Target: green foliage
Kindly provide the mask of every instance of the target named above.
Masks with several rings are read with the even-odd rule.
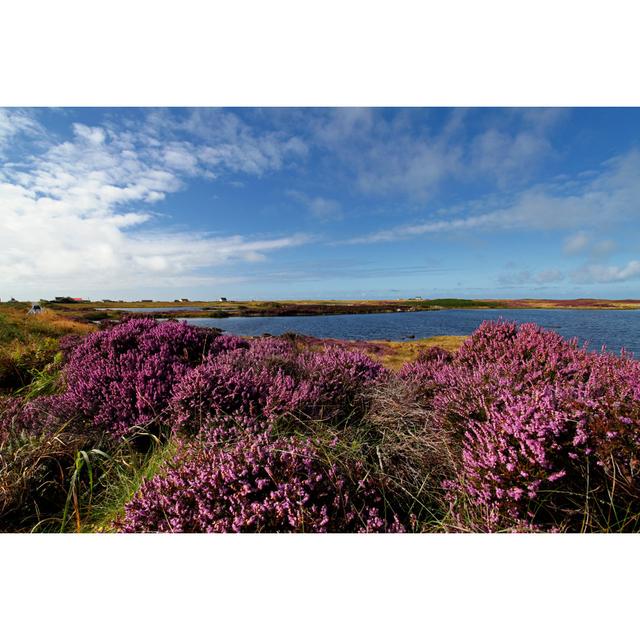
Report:
[[[94,311],[92,312],[87,312],[83,314],[83,319],[87,321],[92,321],[90,322],[105,320],[114,317],[114,314],[110,314],[109,312],[103,311]]]
[[[495,306],[492,303],[475,300],[450,298],[444,298],[442,299],[437,299],[418,301],[416,304],[423,307],[460,308],[491,308]]]
[[[0,313],[0,344],[4,344],[23,338],[24,334],[24,329],[14,322],[11,322],[4,314]]]
[[[44,368],[31,370],[31,380],[28,385],[19,390],[18,394],[28,400],[42,396],[51,395],[60,391],[60,371],[62,363],[62,354],[59,350],[53,357],[53,358]]]
[[[56,365],[56,355],[58,351],[58,340],[48,337],[40,340],[25,344],[16,342],[8,346],[0,346],[0,389],[15,390],[29,385],[35,380],[39,380],[41,391],[45,392],[52,382]]]
[[[124,443],[114,451],[98,460],[99,467],[94,472],[95,481],[92,487],[87,485],[85,477],[84,490],[80,495],[78,502],[81,515],[79,524],[77,518],[68,519],[65,525],[65,530],[77,530],[85,532],[107,531],[112,529],[114,523],[124,516],[124,505],[129,502],[145,480],[153,478],[162,466],[173,458],[177,451],[177,444],[174,439],[164,443],[157,438],[148,452],[141,452],[129,444]]]

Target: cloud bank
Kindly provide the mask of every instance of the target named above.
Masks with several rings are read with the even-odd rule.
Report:
[[[304,152],[294,140],[275,135],[252,138],[249,130],[231,122],[227,125],[229,140],[204,140],[199,144],[176,140],[161,144],[157,122],[151,121],[140,131],[73,124],[71,138],[50,145],[45,151],[30,156],[19,162],[5,162],[0,169],[0,234],[4,248],[0,254],[0,279],[5,287],[44,295],[55,287],[67,290],[72,282],[76,291],[85,292],[152,287],[172,282],[177,286],[194,282],[217,282],[216,277],[203,277],[202,270],[233,262],[255,262],[264,259],[267,253],[299,245],[309,240],[308,236],[293,233],[277,237],[250,238],[239,235],[218,237],[206,232],[198,233],[155,229],[156,216],[153,211],[154,205],[185,186],[184,180],[196,173],[211,180],[221,171],[260,173],[276,168],[287,158]],[[37,136],[42,131],[36,120],[22,112],[0,111],[0,143],[18,134]]]

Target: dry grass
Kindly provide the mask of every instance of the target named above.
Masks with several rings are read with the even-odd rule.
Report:
[[[58,312],[45,308],[41,314],[27,315],[29,305],[22,304],[18,305],[0,304],[0,344],[5,344],[17,341],[26,343],[38,338],[46,337],[57,338],[71,333],[84,334],[94,331],[96,327],[92,324],[72,319]]]
[[[426,338],[404,342],[384,341],[370,341],[374,344],[382,345],[389,348],[378,354],[372,353],[371,356],[379,361],[386,367],[392,370],[399,370],[403,364],[415,361],[421,351],[430,347],[439,347],[452,352],[456,351],[462,344],[466,340],[467,336],[436,336],[434,337]]]
[[[68,495],[68,486],[78,451],[83,449],[86,444],[86,436],[61,431],[53,434],[44,434],[40,436],[18,435],[14,436],[0,447],[0,531],[27,531],[61,511]]]
[[[454,431],[435,426],[429,411],[416,402],[407,386],[396,380],[370,390],[369,410],[363,421],[377,432],[376,453],[380,470],[396,495],[395,500],[404,504],[407,512],[415,515],[422,530],[441,530],[449,510],[449,506],[442,483],[455,477],[460,456],[460,443]]]
[[[1,304],[0,309],[0,389],[14,390],[30,383],[36,373],[52,362],[59,348],[58,338],[70,334],[86,334],[95,330],[95,325],[72,320],[50,310],[46,310],[36,315],[27,315],[29,305],[19,304]]]

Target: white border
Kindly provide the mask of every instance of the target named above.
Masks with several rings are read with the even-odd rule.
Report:
[[[80,634],[99,640],[115,638],[386,638],[424,637],[443,638],[624,638],[636,625],[637,594],[634,585],[640,566],[637,535],[461,535],[154,535],[142,535],[62,535],[4,536],[0,541],[3,551],[3,578],[0,584],[0,600],[3,604],[3,636],[9,638],[37,637],[64,638]]]
[[[435,2],[420,0],[324,0],[320,2],[293,0],[238,0],[234,2],[121,0],[102,2],[80,0],[25,0],[3,4],[0,16],[1,106],[171,106],[304,106],[323,105],[464,106],[639,105],[640,89],[637,77],[639,4],[624,0],[593,1],[452,0]]]
[[[0,106],[331,105],[500,106],[523,105],[639,105],[640,85],[637,81],[638,7],[622,0],[572,2],[495,0],[434,2],[327,0],[315,3],[289,0],[219,2],[116,0],[108,2],[23,0],[4,4],[0,13]],[[465,638],[620,637],[638,629],[634,618],[639,562],[638,536],[506,536],[20,536],[0,535],[2,630],[6,638],[89,636],[93,638],[194,638],[461,637]]]

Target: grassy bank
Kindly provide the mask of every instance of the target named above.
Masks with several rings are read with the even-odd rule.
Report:
[[[41,314],[27,315],[30,305],[18,304],[0,304],[0,392],[14,390],[30,383],[36,375],[52,362],[59,349],[59,339],[67,335],[84,335],[95,330],[95,326],[85,321],[71,319],[67,314],[46,309]]]

